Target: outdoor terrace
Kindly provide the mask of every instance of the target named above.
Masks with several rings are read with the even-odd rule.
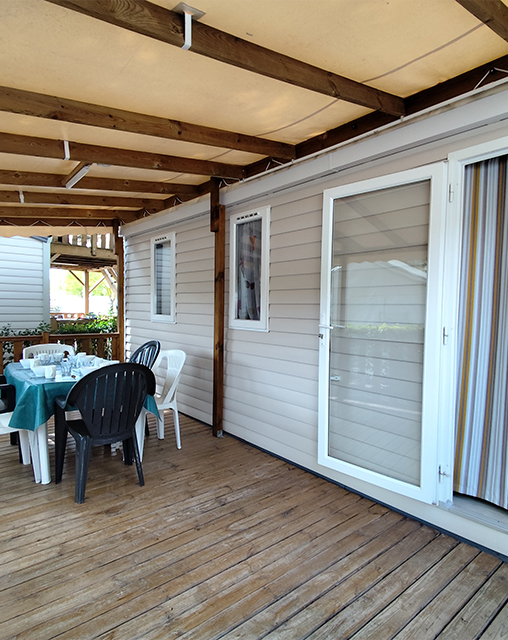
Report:
[[[508,566],[497,558],[330,483],[229,436],[213,439],[210,428],[182,415],[182,450],[175,449],[172,424],[166,424],[166,440],[156,440],[153,423],[144,456],[145,487],[139,488],[134,467],[123,466],[120,451],[96,449],[91,459],[85,505],[74,504],[73,451],[69,450],[62,484],[35,485],[30,467],[21,466],[7,436],[0,439],[0,472],[2,491],[0,511],[0,637],[20,640],[161,639],[267,638],[280,640],[368,638],[385,639],[503,638],[508,628]]]

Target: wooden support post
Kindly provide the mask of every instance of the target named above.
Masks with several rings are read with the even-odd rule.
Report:
[[[119,337],[118,353],[115,359],[119,359],[123,363],[125,351],[125,345],[124,290],[124,249],[123,238],[119,236],[119,221],[114,219],[113,224],[115,243],[115,253],[117,257],[117,326]]]
[[[84,275],[84,312],[86,316],[89,314],[90,306],[90,275],[88,270],[85,270]]]
[[[210,210],[210,220],[211,230],[215,235],[215,250],[214,254],[215,262],[214,299],[214,349],[213,372],[213,436],[222,437],[224,382],[224,324],[225,302],[225,207],[219,204],[219,179],[212,178]]]

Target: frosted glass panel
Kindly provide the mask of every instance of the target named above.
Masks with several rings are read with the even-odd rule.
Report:
[[[165,242],[155,244],[154,253],[154,257],[155,263],[154,267],[155,287],[155,314],[171,316],[172,301],[171,298],[172,264],[172,249],[170,240]]]
[[[417,486],[420,482],[423,351],[427,287],[427,259],[430,183],[426,181],[338,199],[334,202],[331,313],[329,408],[329,456]]]

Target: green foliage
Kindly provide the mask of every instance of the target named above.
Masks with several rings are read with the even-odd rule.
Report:
[[[39,335],[50,330],[50,325],[42,322],[35,329],[25,329],[17,331],[13,329],[9,323],[1,327],[0,328],[0,336],[6,337],[13,336],[27,336]],[[14,353],[14,344],[11,342],[5,342],[3,345],[3,364],[5,367],[8,363],[13,361]],[[23,347],[28,346],[31,342],[27,337],[27,341],[23,343]]]
[[[50,332],[50,325],[46,323],[41,322],[36,329],[25,329],[17,331],[12,329],[10,323],[0,327],[0,336],[22,336],[39,335],[45,332]]]
[[[67,294],[75,296],[82,297],[84,292],[84,286],[69,272],[67,272],[59,289]],[[100,296],[111,297],[112,293],[106,281],[102,281],[91,293],[92,296]],[[89,274],[89,285],[91,289],[103,278],[102,273],[92,271]],[[84,272],[77,272],[84,280]]]
[[[98,316],[96,317],[91,314],[91,316],[88,322],[77,322],[71,321],[64,323],[59,323],[59,325],[57,333],[63,334],[74,333],[112,333],[117,331],[117,317],[113,315],[103,316]]]

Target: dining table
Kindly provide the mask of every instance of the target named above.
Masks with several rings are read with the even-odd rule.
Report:
[[[42,376],[36,376],[30,368],[23,368],[20,363],[11,363],[6,366],[4,373],[7,383],[13,385],[16,390],[16,405],[9,423],[11,428],[28,430],[35,479],[36,483],[48,484],[51,480],[49,460],[47,423],[54,413],[54,398],[61,395],[66,396],[77,380],[76,375],[64,377],[46,378]]]
[[[13,385],[16,390],[16,404],[9,423],[10,428],[28,430],[35,482],[43,484],[51,483],[49,456],[47,422],[54,414],[54,399],[58,396],[66,396],[74,385],[82,376],[76,368],[71,376],[62,376],[57,366],[57,374],[53,379],[35,375],[32,369],[25,368],[19,363],[11,363],[6,366],[4,373],[7,383]],[[143,449],[145,416],[147,411],[158,416],[158,409],[153,396],[147,396],[143,409],[136,424],[136,435],[141,452]]]

